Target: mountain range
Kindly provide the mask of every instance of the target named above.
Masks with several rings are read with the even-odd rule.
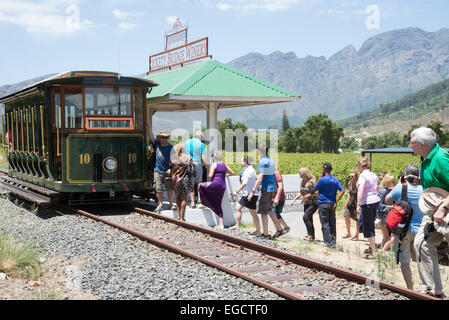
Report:
[[[297,101],[290,103],[221,110],[217,113],[220,121],[229,116],[235,122],[240,121],[254,129],[265,128],[272,124],[281,127],[282,112],[286,110],[291,127],[303,123],[312,113],[325,112],[334,120],[342,119],[379,108],[380,104],[390,103],[439,81],[449,78],[449,29],[445,28],[434,32],[429,32],[416,28],[406,28],[378,34],[366,40],[358,51],[353,45],[348,45],[328,58],[308,56],[299,59],[293,52],[282,53],[278,51],[265,55],[258,53],[251,53],[228,62],[230,66],[294,92],[302,97]],[[201,120],[205,122],[206,116],[204,111],[178,114],[156,113],[154,130],[170,130],[181,127],[184,121]],[[0,96],[10,93],[12,88],[17,89],[20,84],[0,87]]]

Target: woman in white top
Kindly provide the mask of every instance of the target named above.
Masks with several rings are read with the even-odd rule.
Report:
[[[357,163],[360,173],[357,183],[358,194],[357,197],[357,207],[356,211],[359,219],[358,225],[359,227],[359,231],[363,233],[364,237],[368,239],[369,244],[369,248],[364,251],[366,255],[365,258],[370,259],[374,258],[373,254],[376,250],[375,237],[375,227],[374,223],[376,216],[377,209],[381,199],[377,196],[378,178],[375,174],[370,171],[370,160],[365,157],[360,157]]]
[[[239,202],[236,207],[236,225],[228,229],[239,231],[242,217],[242,210],[244,206],[249,209],[256,227],[256,231],[250,234],[260,236],[260,224],[259,219],[256,212],[258,196],[258,192],[254,194],[250,202],[247,198],[253,189],[257,179],[257,174],[255,170],[250,163],[251,163],[252,159],[248,156],[244,156],[240,163],[242,167],[240,174],[240,181],[241,185],[237,189],[232,195],[234,198],[237,197],[238,193],[242,192],[242,196]]]

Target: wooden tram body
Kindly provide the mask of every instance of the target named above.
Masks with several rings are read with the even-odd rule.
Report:
[[[74,71],[58,75],[1,98],[0,103],[5,103],[5,113],[3,117],[3,146],[9,163],[8,176],[2,178],[1,186],[31,201],[43,204],[58,200],[68,201],[70,205],[97,202],[101,200],[116,201],[131,198],[133,194],[144,194],[148,189],[147,157],[148,133],[146,109],[146,95],[149,88],[158,85],[151,81],[138,78],[123,77],[116,73],[92,71]]]

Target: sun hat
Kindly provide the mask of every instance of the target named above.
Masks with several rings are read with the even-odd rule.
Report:
[[[166,131],[161,131],[157,136],[156,138],[159,139],[159,137],[165,137],[169,138],[170,137],[170,133],[169,135]]]
[[[419,200],[419,207],[423,214],[429,214],[433,215],[438,209],[445,199],[449,196],[449,192],[441,188],[436,187],[432,187],[425,190],[422,194]]]

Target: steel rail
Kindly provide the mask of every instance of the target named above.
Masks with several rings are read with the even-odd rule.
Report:
[[[280,260],[316,270],[332,274],[338,277],[363,285],[368,285],[374,282],[378,285],[380,289],[385,289],[413,300],[439,300],[437,298],[377,279],[358,273],[312,259],[294,254],[274,248],[248,240],[204,227],[165,216],[137,207],[131,209],[136,212],[150,216],[154,218],[177,224],[187,229],[193,230],[207,234],[217,239],[222,240],[240,246],[242,246],[249,249]]]
[[[186,257],[200,261],[207,265],[211,266],[243,279],[251,282],[261,287],[265,288],[282,296],[288,299],[295,300],[304,300],[303,298],[289,291],[278,288],[265,282],[249,276],[244,273],[240,272],[197,254],[173,245],[164,241],[159,240],[138,231],[133,230],[85,211],[84,210],[67,207],[59,204],[55,207],[73,212],[97,221],[111,226],[131,234],[139,239],[147,241],[157,246]]]

